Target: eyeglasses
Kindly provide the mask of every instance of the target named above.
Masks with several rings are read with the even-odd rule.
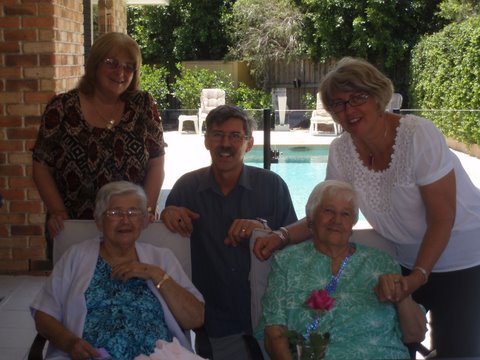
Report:
[[[351,96],[348,100],[342,101],[344,100],[338,100],[332,103],[330,106],[331,111],[336,114],[340,113],[346,110],[347,103],[348,104],[352,107],[356,107],[363,104],[367,102],[369,95],[367,94],[358,94]]]
[[[208,134],[208,135],[213,142],[219,143],[223,141],[224,137],[227,137],[231,143],[238,144],[242,143],[245,140],[247,140],[251,137],[241,134],[243,133],[237,132],[233,132],[226,134],[224,132],[218,131],[214,131]]]
[[[346,210],[336,211],[335,209],[327,207],[320,207],[319,211],[325,216],[330,218],[334,218],[338,215],[343,219],[354,219],[355,215],[353,212]]]
[[[136,69],[135,65],[130,63],[125,63],[121,64],[117,59],[113,58],[107,58],[103,60],[103,63],[111,70],[116,70],[121,66],[123,69],[125,73],[130,74],[135,73]]]
[[[140,209],[136,208],[132,208],[127,210],[117,209],[111,209],[104,211],[104,215],[112,219],[119,220],[125,217],[129,219],[136,219],[144,215],[144,211]]]

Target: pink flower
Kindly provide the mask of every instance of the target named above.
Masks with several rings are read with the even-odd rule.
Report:
[[[322,290],[314,290],[304,303],[313,310],[328,311],[332,309],[335,299],[329,296],[326,290],[320,289]]]

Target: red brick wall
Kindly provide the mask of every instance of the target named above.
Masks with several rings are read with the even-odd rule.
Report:
[[[0,192],[6,201],[0,211],[0,273],[18,273],[36,270],[36,265],[46,259],[46,246],[44,235],[45,210],[32,179],[31,152],[37,133],[41,115],[49,99],[54,95],[68,90],[76,86],[79,78],[83,73],[84,55],[84,34],[83,0],[2,0],[0,4]],[[126,31],[126,9],[124,0],[115,0],[109,19],[111,25],[103,27],[105,31]],[[106,2],[99,1],[99,14]]]
[[[31,177],[31,150],[36,137],[41,114],[48,100],[56,93],[63,92],[74,86],[83,70],[83,2],[75,0],[53,1],[25,1],[3,0],[0,7],[0,190],[6,202],[0,210],[0,273],[30,271],[32,261],[45,259],[45,242],[43,234],[44,208]]]

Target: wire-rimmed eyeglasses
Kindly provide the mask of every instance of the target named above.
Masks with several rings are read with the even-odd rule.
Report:
[[[140,209],[136,208],[132,208],[125,210],[115,208],[113,209],[109,209],[104,212],[104,215],[112,219],[119,220],[125,217],[129,219],[137,219],[143,216],[145,212]]]
[[[223,133],[225,132],[219,131],[212,131],[207,134],[208,137],[214,142],[218,143],[222,142],[225,137],[227,137],[230,142],[234,144],[239,144],[243,142],[244,140],[248,140],[250,137],[239,132]]]
[[[334,113],[337,114],[342,112],[346,110],[346,108],[347,104],[351,106],[351,107],[355,107],[363,104],[367,102],[369,95],[364,93],[360,94],[353,95],[347,100],[337,100],[333,102],[330,106],[330,110]]]
[[[112,70],[116,70],[121,66],[125,72],[125,73],[130,74],[134,73],[137,70],[134,64],[128,63],[120,63],[117,59],[113,58],[104,58],[103,62],[108,68]]]

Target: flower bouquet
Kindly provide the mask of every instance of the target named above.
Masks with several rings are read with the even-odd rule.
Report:
[[[308,307],[311,309],[314,314],[314,320],[308,325],[304,334],[300,334],[294,330],[288,330],[283,335],[288,339],[292,355],[296,356],[296,360],[314,360],[323,359],[325,354],[326,348],[329,342],[330,336],[329,332],[321,333],[318,328],[319,326],[320,316],[332,309],[335,299],[329,296],[328,292],[322,289],[320,290],[314,290],[304,303]]]

